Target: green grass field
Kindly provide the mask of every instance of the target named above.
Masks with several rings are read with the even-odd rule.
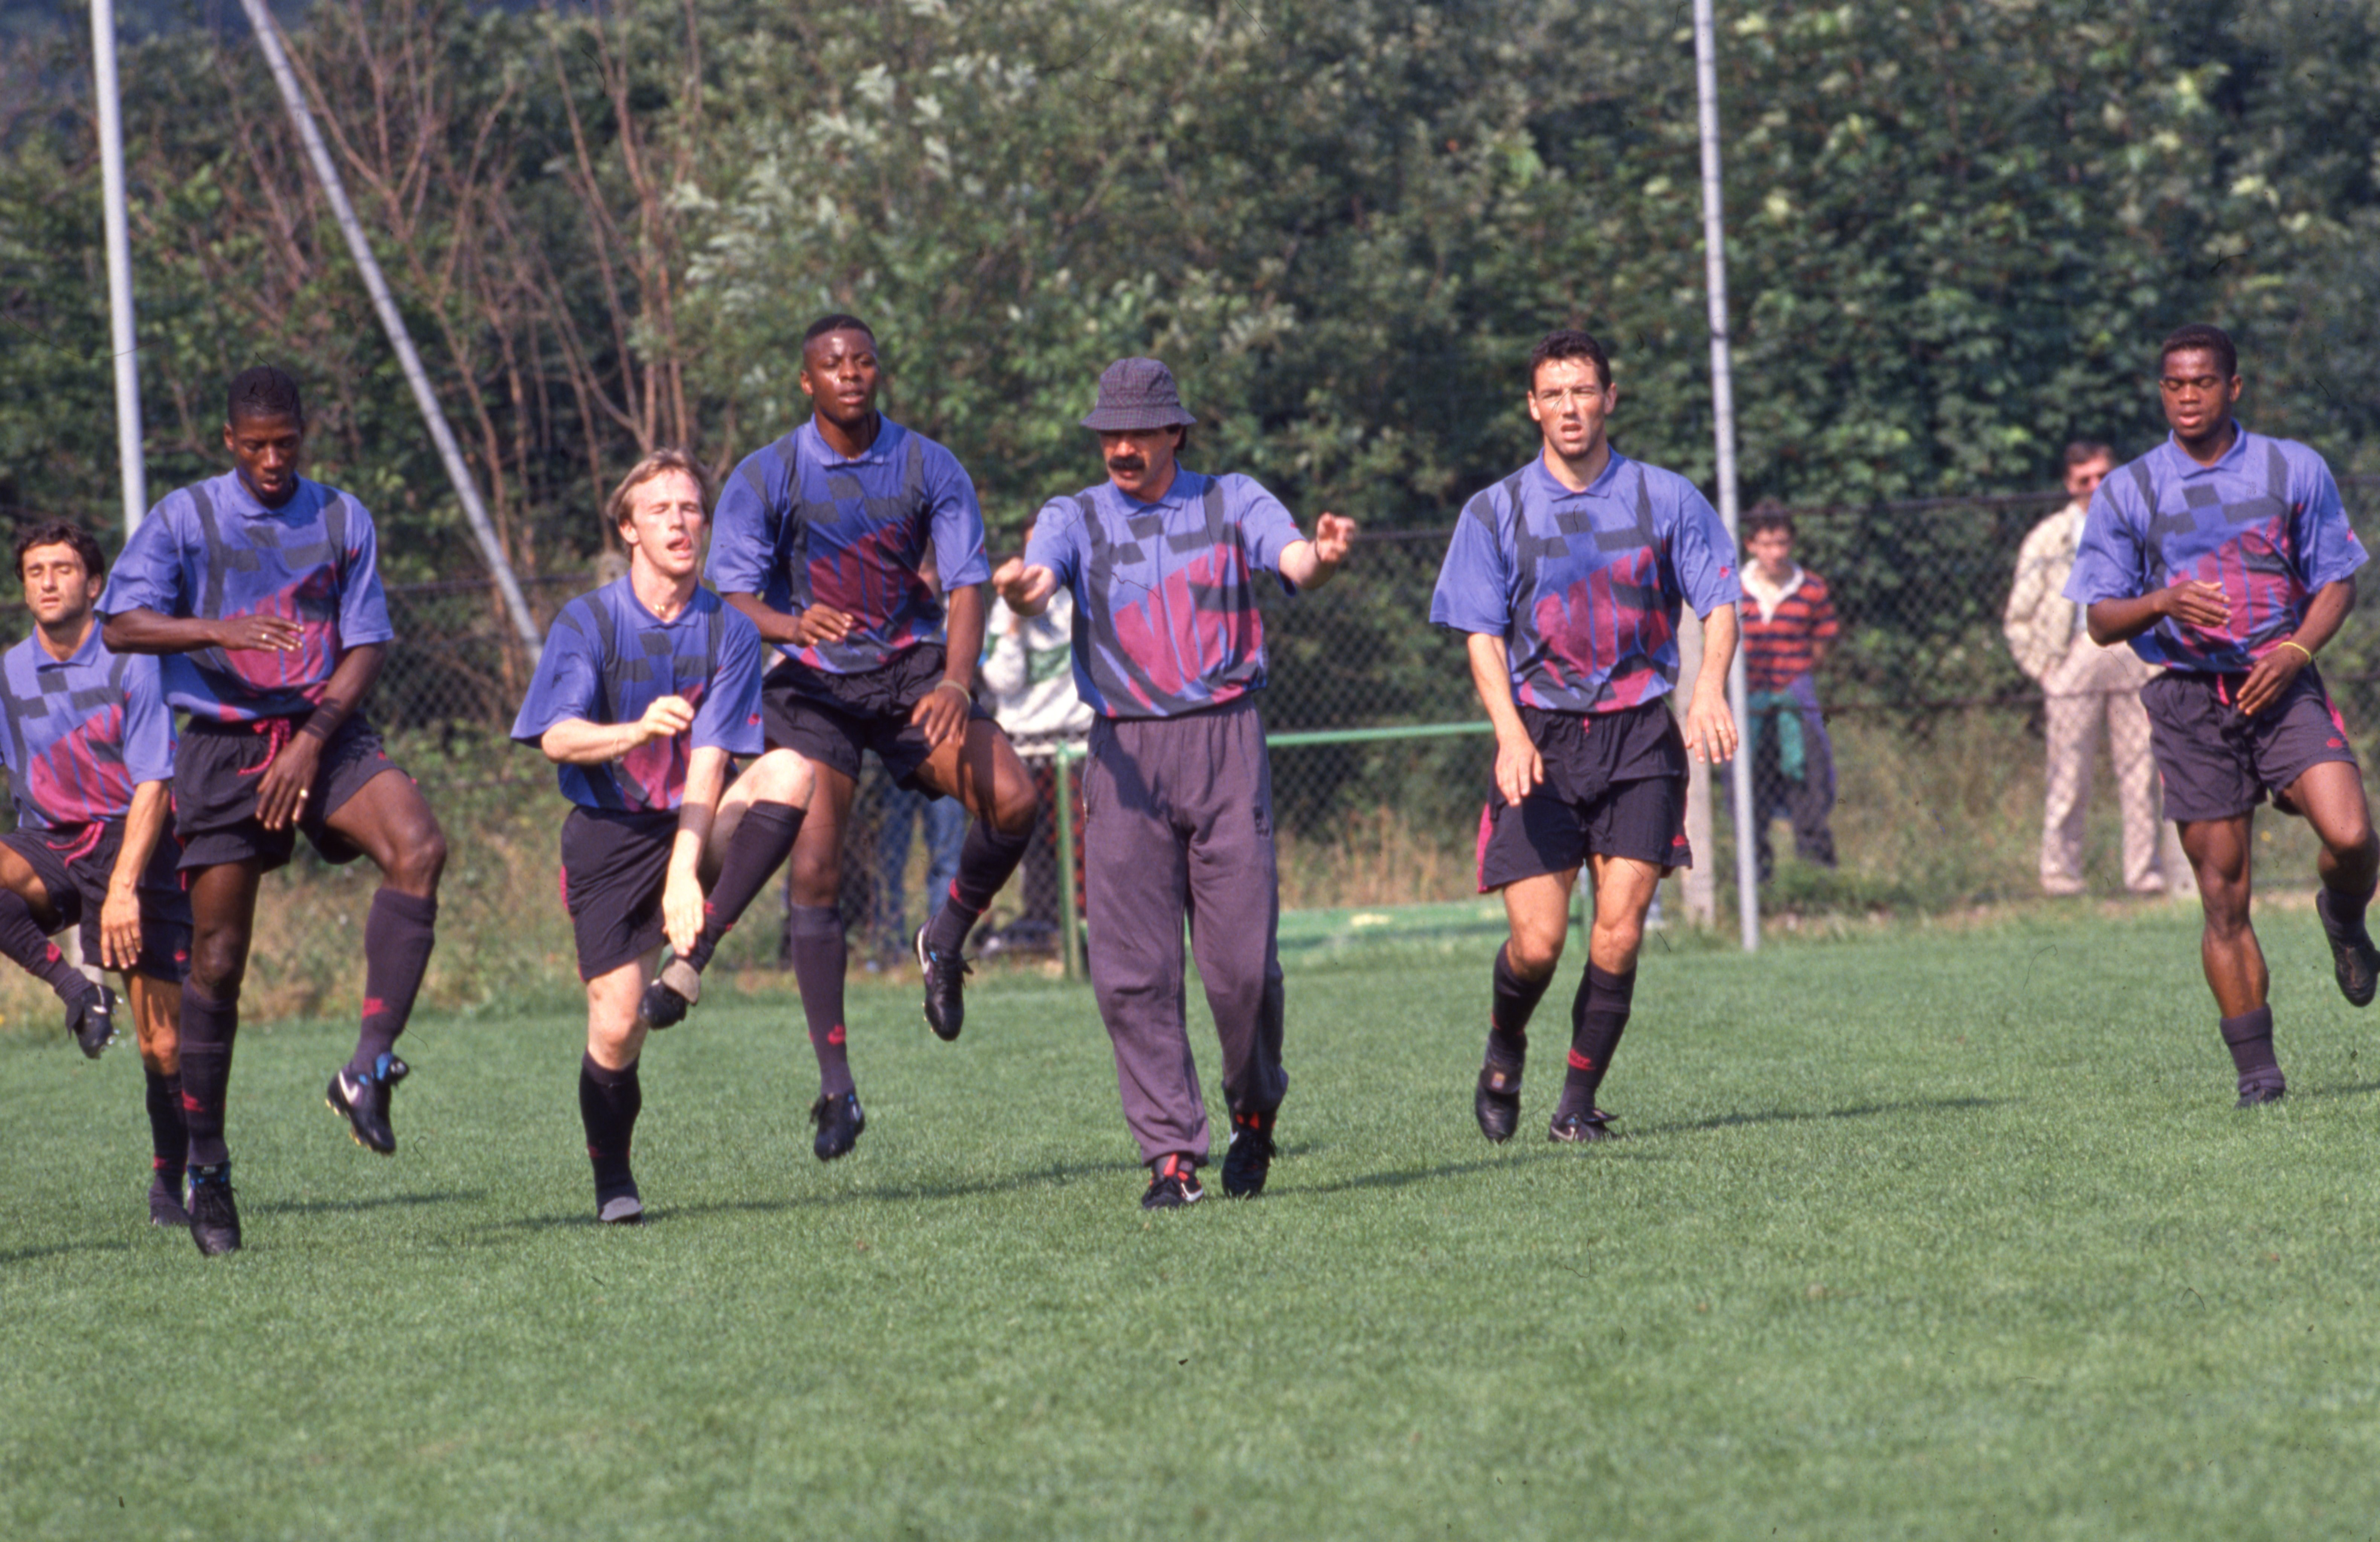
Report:
[[[933,1042],[906,987],[854,983],[855,1060],[871,1126],[854,1157],[820,1167],[801,1116],[815,1082],[789,995],[722,994],[649,1050],[638,1164],[654,1222],[639,1231],[595,1227],[573,1091],[581,1025],[558,986],[519,1011],[418,1022],[394,1161],[355,1149],[319,1096],[348,1038],[344,1023],[250,1028],[240,1042],[232,1118],[249,1249],[213,1263],[144,1224],[145,1145],[135,1060],[119,1049],[93,1066],[52,1035],[0,1035],[0,1536],[159,1537],[2222,1537],[2370,1536],[2380,1514],[2380,1020],[2338,1000],[2310,910],[2266,913],[2290,1101],[2237,1114],[2185,915],[2063,907],[1967,930],[1912,925],[1761,954],[1655,945],[1620,1071],[1605,1093],[1632,1138],[1583,1151],[1543,1141],[1575,951],[1542,1018],[1523,1140],[1488,1148],[1468,1110],[1493,933],[1414,937],[1390,923],[1305,925],[1290,949],[1293,1094],[1269,1195],[1148,1218],[1088,991],[1021,974],[978,982],[962,1043]],[[1213,1037],[1194,1007],[1194,1038],[1211,1085]]]

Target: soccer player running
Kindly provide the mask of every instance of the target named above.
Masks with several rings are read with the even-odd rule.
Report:
[[[1193,473],[1177,463],[1191,423],[1170,371],[1156,359],[1124,358],[1102,374],[1095,410],[1080,421],[1097,435],[1109,480],[1039,510],[1024,556],[1002,564],[993,584],[1016,615],[1038,616],[1062,584],[1075,601],[1073,668],[1080,694],[1095,710],[1084,781],[1085,853],[1094,992],[1116,1054],[1124,1116],[1151,1175],[1142,1207],[1167,1210],[1197,1201],[1211,1141],[1184,1018],[1184,922],[1220,1040],[1231,1135],[1222,1175],[1227,1196],[1261,1193],[1275,1152],[1274,1124],[1288,1084],[1281,1064],[1284,994],[1277,953],[1278,888],[1268,753],[1254,695],[1267,683],[1267,661],[1254,575],[1273,572],[1292,593],[1329,583],[1346,555],[1355,522],[1325,512],[1309,542],[1281,503],[1250,477]]]
[[[2324,458],[2304,445],[2248,432],[2232,415],[2242,390],[2233,343],[2218,328],[2196,323],[2178,330],[2160,347],[2159,392],[2170,439],[2105,478],[2090,503],[2066,596],[2086,608],[2090,637],[2103,646],[2127,640],[2146,663],[2167,667],[2141,690],[2166,801],[2202,892],[2202,962],[2236,1071],[2239,1108],[2279,1101],[2286,1080],[2274,1053],[2268,971],[2250,916],[2253,809],[2269,796],[2279,811],[2304,816],[2319,838],[2317,910],[2343,995],[2358,1007],[2373,1001],[2380,966],[2365,921],[2380,862],[2358,761],[2313,661],[2355,603],[2355,572],[2366,560]]]
[[[100,604],[105,645],[119,653],[159,654],[168,702],[190,715],[177,751],[172,797],[196,932],[178,1020],[183,1104],[189,1131],[189,1206],[193,1241],[210,1256],[242,1245],[224,1130],[226,1090],[261,876],[288,862],[300,831],[330,863],[369,856],[383,875],[363,930],[366,978],[359,1035],[350,1061],[330,1077],[325,1097],[358,1143],[382,1154],[395,1150],[389,1094],[408,1069],[395,1053],[431,957],[445,838],[416,785],[386,757],[380,736],[360,711],[393,635],[378,570],[374,521],[354,496],[298,476],[308,427],[297,382],[280,369],[260,366],[232,379],[223,438],[235,469],[171,493],[151,512],[118,559]]]
[[[843,999],[847,947],[837,902],[844,834],[864,752],[874,752],[896,785],[958,799],[972,815],[950,892],[914,940],[925,982],[924,1018],[939,1038],[955,1041],[964,1024],[962,945],[1017,865],[1030,840],[1037,811],[1031,780],[1006,738],[971,698],[985,622],[984,524],[971,479],[948,450],[880,414],[882,375],[874,334],[856,318],[836,313],[806,331],[799,383],[813,404],[813,416],[791,433],[743,460],[719,497],[708,575],[719,591],[782,654],[761,686],[766,741],[812,763],[818,818],[802,825],[757,807],[738,837],[768,852],[771,866],[792,853],[791,957],[821,1079],[814,1151],[822,1162],[848,1153],[866,1126],[847,1058]],[[684,1015],[688,972],[672,966],[648,994],[646,1018],[656,1023]],[[713,925],[733,925],[738,911],[715,896]],[[929,551],[948,596],[946,607],[925,573]]]
[[[155,659],[109,652],[93,612],[104,581],[103,557],[92,536],[77,524],[53,519],[30,525],[16,539],[17,564],[36,630],[0,657],[0,757],[9,773],[18,828],[0,838],[0,952],[51,986],[67,1006],[67,1026],[87,1056],[96,1058],[115,1036],[117,998],[67,963],[46,934],[79,924],[84,956],[123,974],[136,1028],[152,1138],[152,1223],[188,1225],[182,1192],[188,1138],[180,1103],[176,1022],[190,943],[190,911],[176,866],[181,849],[167,832],[175,733]]]
[[[1529,1021],[1563,954],[1572,889],[1582,864],[1590,872],[1595,901],[1586,967],[1573,1000],[1568,1072],[1548,1131],[1556,1142],[1601,1141],[1613,1134],[1596,1099],[1629,1019],[1645,919],[1661,877],[1693,859],[1683,830],[1689,753],[1712,764],[1730,759],[1738,743],[1724,689],[1738,634],[1733,546],[1709,502],[1682,476],[1625,458],[1608,443],[1607,422],[1618,401],[1604,347],[1583,331],[1555,331],[1531,352],[1526,408],[1542,431],[1542,453],[1464,506],[1432,598],[1431,620],[1464,633],[1474,683],[1497,735],[1493,780],[1479,828],[1478,889],[1503,892],[1511,934],[1495,958],[1490,1027],[1475,1095],[1475,1117],[1489,1141],[1506,1141],[1517,1127]],[[1692,604],[1705,624],[1705,650],[1682,732],[1664,698],[1677,687],[1681,601]]]
[[[733,755],[760,752],[761,642],[754,626],[699,584],[708,486],[701,467],[684,452],[665,448],[643,458],[612,493],[606,511],[630,554],[625,576],[567,603],[557,615],[511,733],[556,763],[562,793],[574,806],[562,829],[563,889],[589,1005],[588,1042],[580,1070],[579,1101],[601,1223],[640,1223],[644,1206],[630,1166],[631,1141],[642,1102],[638,1063],[650,1024],[638,1011],[664,936],[686,958],[706,932],[703,867],[747,905],[783,858],[735,841],[736,830],[771,810],[791,811],[796,827],[810,793],[809,766],[782,750],[761,757],[722,799]]]

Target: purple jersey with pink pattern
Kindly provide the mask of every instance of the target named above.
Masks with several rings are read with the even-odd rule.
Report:
[[[171,712],[164,698],[156,657],[115,654],[104,648],[95,621],[80,646],[65,661],[53,657],[36,636],[29,636],[0,657],[0,761],[6,764],[20,827],[58,830],[120,818],[129,813],[134,789],[141,783],[171,780],[176,741]]]
[[[1632,461],[1616,451],[1590,488],[1574,493],[1547,471],[1541,457],[1469,500],[1453,533],[1432,601],[1431,621],[1462,632],[1506,639],[1516,702],[1541,710],[1585,715],[1634,707],[1674,690],[1680,665],[1677,632],[1682,600],[1703,617],[1742,597],[1731,544],[1716,512],[1692,483],[1673,473]]]
[[[921,572],[929,543],[943,593],[981,583],[989,576],[982,516],[971,480],[955,457],[942,446],[885,417],[867,452],[847,461],[827,445],[812,421],[742,460],[720,494],[706,574],[722,594],[755,594],[772,610],[793,615],[814,605],[827,605],[855,619],[847,636],[788,651],[816,669],[837,675],[873,672],[919,645],[941,639],[945,607]]]
[[[1290,513],[1267,489],[1245,476],[1208,476],[1179,468],[1164,497],[1150,504],[1130,498],[1109,483],[1047,503],[1036,518],[1024,560],[1050,570],[1075,597],[1073,666],[1079,694],[1096,712],[1111,718],[1166,718],[1222,705],[1264,687],[1267,667],[1262,621],[1256,601],[1255,572],[1278,571],[1282,552],[1303,537]]]
[[[590,808],[648,812],[674,811],[681,807],[691,753],[699,748],[720,748],[733,754],[759,754],[763,749],[759,699],[762,644],[754,623],[701,587],[675,619],[662,622],[637,597],[627,576],[568,602],[557,613],[511,734],[516,741],[535,744],[549,728],[574,719],[602,725],[634,722],[658,699],[675,694],[696,708],[692,726],[671,738],[647,741],[618,759],[597,765],[558,765],[560,789],[573,803]]]
[[[2217,629],[2192,628],[2168,617],[2130,641],[2142,659],[2179,669],[2216,673],[2243,672],[2297,631],[2311,594],[2356,572],[2368,560],[2344,512],[2337,485],[2323,457],[2303,444],[2255,435],[2239,427],[2235,442],[2212,466],[2201,465],[2169,440],[2106,477],[2090,505],[2065,596],[2083,608],[2105,599],[2137,597],[2189,579],[2221,586],[2231,618]]]
[[[116,560],[97,609],[109,617],[145,608],[166,617],[218,620],[260,614],[294,620],[302,632],[301,645],[290,652],[208,648],[163,657],[162,675],[168,702],[199,717],[233,723],[310,714],[346,649],[387,642],[394,637],[377,567],[376,531],[368,511],[349,494],[301,477],[290,500],[275,510],[260,504],[236,472],[173,491],[151,511]]]

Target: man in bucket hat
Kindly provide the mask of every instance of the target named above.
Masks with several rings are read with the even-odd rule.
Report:
[[[1324,512],[1310,541],[1273,495],[1245,476],[1201,476],[1177,464],[1191,423],[1169,369],[1154,358],[1126,358],[1102,374],[1096,408],[1081,423],[1097,434],[1108,481],[1041,508],[1024,556],[1002,564],[992,583],[1013,611],[1037,616],[1062,584],[1075,599],[1073,667],[1081,696],[1095,711],[1084,786],[1086,867],[1094,991],[1116,1052],[1124,1114],[1151,1174],[1144,1208],[1176,1209],[1203,1197],[1196,1170],[1208,1161],[1210,1140],[1184,1021],[1183,922],[1222,1043],[1224,1095],[1232,1124],[1222,1187],[1233,1198],[1260,1193],[1274,1152],[1273,1125],[1288,1079],[1281,1065],[1284,994],[1277,955],[1278,891],[1268,756],[1254,698],[1268,678],[1255,574],[1273,572],[1291,593],[1329,582],[1346,555],[1355,522]]]

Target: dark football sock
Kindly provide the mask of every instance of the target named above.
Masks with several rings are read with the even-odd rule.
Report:
[[[590,1055],[583,1054],[579,1090],[581,1115],[600,1202],[633,1187],[630,1161],[634,1127],[641,1109],[641,1092],[637,1062],[616,1070],[600,1066]]]
[[[416,897],[384,886],[375,894],[364,931],[366,982],[358,1041],[346,1070],[354,1078],[370,1076],[380,1054],[392,1051],[409,1017],[433,947],[437,898]]]
[[[796,906],[792,909],[788,925],[795,971],[811,1042],[820,1065],[823,1095],[837,1098],[855,1090],[847,1061],[844,1016],[844,986],[848,957],[841,913],[833,907]]]
[[[69,963],[43,932],[24,898],[10,889],[0,887],[0,953],[48,984],[62,1001],[72,1003],[92,988],[89,981]]]
[[[1626,1028],[1631,1010],[1635,972],[1615,976],[1589,963],[1575,997],[1572,1011],[1573,1034],[1563,1091],[1555,1116],[1592,1112],[1597,1092]]]
[[[756,802],[747,811],[737,826],[706,904],[704,926],[685,958],[698,972],[707,967],[717,947],[789,855],[805,816],[805,811],[782,802]]]
[[[1551,972],[1536,982],[1523,981],[1511,968],[1508,945],[1498,949],[1492,970],[1493,988],[1490,1027],[1486,1055],[1488,1066],[1509,1071],[1522,1065],[1527,1046],[1527,1026],[1536,1006],[1551,982]]]
[[[1017,834],[1003,834],[979,817],[970,825],[962,845],[957,869],[950,892],[927,927],[927,946],[945,955],[959,953],[977,922],[1019,865],[1031,843],[1035,827],[1030,824]]]
[[[182,1104],[179,1075],[164,1076],[152,1067],[144,1066],[146,1084],[146,1108],[152,1133],[152,1168],[177,1188],[187,1163],[189,1137]]]
[[[2285,1078],[2273,1049],[2273,1022],[2271,1010],[2268,1005],[2243,1015],[2219,1019],[2219,1030],[2234,1061],[2240,1092],[2285,1087]]]
[[[201,994],[194,982],[184,984],[178,1022],[181,1103],[188,1136],[188,1162],[194,1166],[214,1166],[229,1160],[224,1134],[227,1084],[238,1019],[238,1001],[218,1002]]]

